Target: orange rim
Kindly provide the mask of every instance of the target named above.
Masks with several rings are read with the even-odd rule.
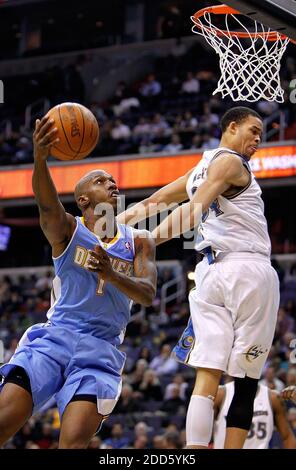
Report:
[[[296,44],[296,41],[292,40],[285,35],[275,31],[263,32],[248,32],[232,31],[222,30],[216,29],[217,35],[221,37],[225,35],[235,36],[241,38],[256,38],[260,37],[268,40],[269,41],[274,41],[278,40],[279,36],[283,39],[289,39],[292,43]],[[201,17],[206,13],[212,13],[218,15],[234,14],[244,15],[235,9],[226,5],[215,5],[217,6],[207,7],[202,9],[196,12],[192,17],[195,24],[199,29],[203,29],[202,28],[199,23]],[[204,25],[204,28],[210,31],[211,28]],[[216,27],[213,25],[214,29]]]

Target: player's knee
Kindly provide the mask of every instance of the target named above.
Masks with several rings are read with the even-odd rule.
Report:
[[[226,419],[227,427],[233,427],[242,429],[249,430],[251,425],[253,414],[253,407],[258,385],[258,380],[247,377],[243,378],[244,379],[238,378],[235,379],[235,390],[234,394]]]
[[[84,430],[77,428],[73,429],[69,432],[70,431],[64,432],[62,430],[59,443],[59,448],[62,449],[82,449],[87,448],[90,439],[88,434],[87,436]]]

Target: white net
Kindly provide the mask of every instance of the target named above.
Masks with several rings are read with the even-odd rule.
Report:
[[[216,89],[212,94],[221,93],[223,98],[229,94],[233,101],[246,101],[253,102],[262,99],[280,102],[284,102],[284,92],[280,83],[280,61],[289,41],[289,39],[267,28],[253,19],[254,31],[250,32],[246,26],[242,23],[236,15],[230,14],[222,15],[225,19],[225,30],[213,25],[211,12],[206,12],[199,18],[192,16],[192,20],[195,24],[192,29],[194,33],[204,36],[209,45],[211,45],[219,56],[221,75]],[[240,37],[234,33],[233,23],[240,31],[245,37]],[[228,27],[231,22],[231,29]]]

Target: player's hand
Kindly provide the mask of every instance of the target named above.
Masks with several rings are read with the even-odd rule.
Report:
[[[281,391],[281,397],[285,399],[286,400],[292,400],[295,404],[296,402],[296,386],[292,386],[294,385],[290,386]]]
[[[59,138],[57,136],[58,131],[56,127],[53,127],[54,121],[53,119],[49,119],[49,116],[44,116],[41,120],[37,119],[35,123],[35,129],[33,134],[34,154],[34,159],[40,160],[46,160],[50,153],[50,148],[59,142]]]
[[[106,252],[100,245],[96,245],[94,251],[89,249],[90,257],[88,263],[87,269],[91,271],[99,274],[99,277],[105,280],[111,280],[115,274],[115,272],[112,267],[110,260]]]

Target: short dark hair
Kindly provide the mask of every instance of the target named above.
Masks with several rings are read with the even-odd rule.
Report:
[[[229,109],[222,117],[220,123],[221,129],[223,134],[226,131],[230,123],[233,122],[240,123],[246,119],[250,115],[256,117],[261,120],[262,120],[261,116],[255,111],[250,108],[246,107],[236,107]]]

